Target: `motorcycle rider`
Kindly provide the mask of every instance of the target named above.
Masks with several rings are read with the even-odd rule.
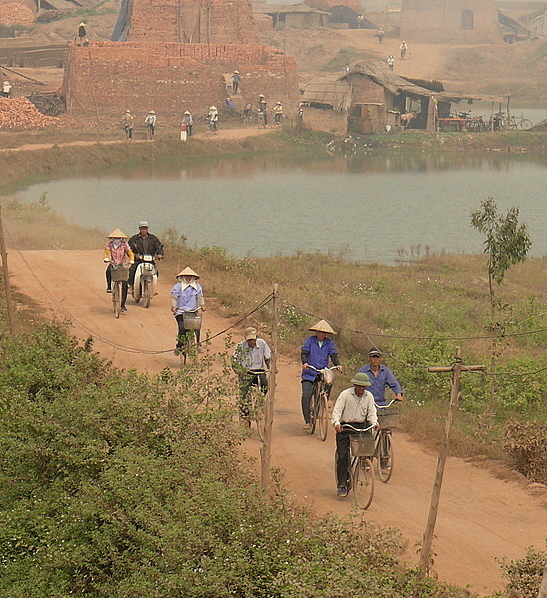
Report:
[[[144,255],[150,255],[158,259],[162,259],[164,254],[163,250],[163,246],[160,240],[154,235],[149,233],[149,225],[147,221],[140,221],[139,226],[139,233],[132,236],[129,240],[129,246],[135,255],[135,259],[134,263],[131,267],[129,274],[129,279],[128,283],[132,293],[136,270],[139,264],[144,261]],[[157,275],[159,275],[157,268],[156,269]]]

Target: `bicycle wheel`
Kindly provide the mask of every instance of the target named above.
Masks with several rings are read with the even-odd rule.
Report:
[[[150,306],[151,296],[151,285],[149,281],[145,280],[144,282],[143,297],[143,305],[146,309]]]
[[[325,441],[327,437],[329,424],[328,419],[328,414],[327,395],[324,389],[320,394],[318,399],[317,410],[317,424],[319,435],[322,441]]]
[[[528,130],[532,128],[533,126],[533,122],[528,119],[522,119],[519,124],[519,127],[523,130]]]
[[[379,448],[377,456],[378,474],[380,480],[385,483],[389,481],[392,475],[394,458],[392,441],[390,432],[384,431],[380,431]]]
[[[366,510],[370,505],[373,499],[374,491],[374,472],[371,460],[367,457],[357,457],[353,465],[351,474],[352,480],[352,488],[356,504]]]
[[[313,388],[312,395],[310,401],[310,427],[309,431],[310,435],[314,434],[317,424],[318,411],[319,405],[319,396],[320,388],[319,390],[320,383],[316,383]]]
[[[121,311],[121,283],[118,281],[114,282],[112,297],[114,313],[116,318],[119,318]]]
[[[253,386],[251,389],[251,416],[256,425],[258,436],[262,442],[264,439],[265,417],[265,397],[258,386]]]

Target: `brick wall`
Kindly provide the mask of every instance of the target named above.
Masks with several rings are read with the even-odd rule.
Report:
[[[275,101],[288,99],[295,100],[299,97],[296,58],[279,54],[276,48],[230,44],[209,45],[201,44],[95,42],[88,47],[71,46],[64,81],[64,88],[69,113],[80,114],[122,115],[126,109],[153,109],[164,116],[178,116],[186,110],[205,112],[212,103],[220,107],[229,93],[226,86],[234,69],[238,68],[241,74],[241,92],[237,97],[239,105],[249,101],[255,104],[260,93],[265,95],[272,110]]]
[[[221,44],[226,43],[259,44],[253,19],[251,0],[189,0],[134,0],[130,19],[131,25],[127,41],[142,42],[158,40],[180,43],[204,43]]]
[[[443,0],[402,0],[400,29],[401,33],[401,38],[407,41],[417,41],[431,43],[451,43],[455,42],[471,44],[482,43],[502,43],[502,37],[499,30],[496,0],[457,0],[447,3]],[[462,28],[462,14],[465,10],[472,13],[473,28],[468,30]]]

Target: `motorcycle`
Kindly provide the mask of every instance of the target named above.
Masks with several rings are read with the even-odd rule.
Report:
[[[154,295],[157,281],[157,270],[155,264],[154,256],[150,255],[143,255],[141,264],[140,262],[136,269],[132,295],[136,303],[139,303],[140,299],[143,298],[143,306],[147,309],[150,305],[151,299]]]

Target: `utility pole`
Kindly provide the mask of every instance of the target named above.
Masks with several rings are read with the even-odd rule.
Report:
[[[438,511],[441,490],[447,456],[448,454],[450,433],[453,423],[458,400],[459,400],[461,371],[481,371],[485,370],[485,366],[481,365],[476,365],[466,366],[462,364],[461,348],[457,346],[456,351],[455,362],[450,366],[429,367],[427,372],[433,372],[437,373],[452,372],[452,379],[449,410],[446,418],[444,434],[438,458],[435,480],[432,492],[428,519],[423,537],[422,546],[420,554],[419,568],[426,574],[429,572],[431,557],[431,548]]]
[[[4,230],[2,216],[2,207],[0,203],[0,255],[2,260],[3,278],[5,293],[9,329],[11,334],[14,335],[16,331],[15,316],[15,309],[11,290],[8,265],[7,259],[7,255],[4,237]]]
[[[268,388],[265,401],[265,414],[263,442],[260,450],[261,460],[261,485],[268,493],[270,489],[271,474],[270,474],[272,429],[273,423],[273,411],[275,396],[277,364],[278,338],[278,285],[274,284],[272,299],[272,309],[273,313],[272,326],[272,353],[270,363],[270,372]]]

